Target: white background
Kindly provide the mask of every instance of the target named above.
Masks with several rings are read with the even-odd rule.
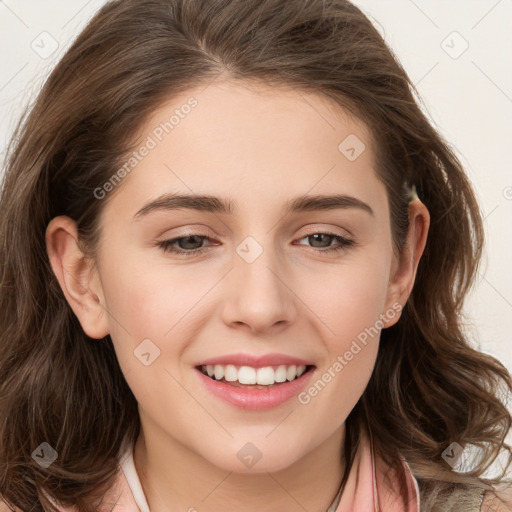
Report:
[[[512,0],[355,0],[356,4],[369,15],[401,61],[424,101],[424,107],[435,125],[456,149],[474,185],[484,214],[487,239],[486,251],[475,289],[468,300],[466,311],[470,337],[482,350],[495,356],[512,369],[512,201]],[[9,135],[23,106],[36,94],[45,78],[69,44],[105,0],[2,0],[0,4],[0,144],[3,156]],[[52,43],[59,46],[49,57],[40,54],[52,50]]]

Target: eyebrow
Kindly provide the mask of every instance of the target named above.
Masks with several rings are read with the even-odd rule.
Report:
[[[205,212],[224,214],[232,214],[236,206],[236,202],[232,200],[209,195],[201,195],[189,194],[185,195],[175,194],[164,194],[144,205],[134,216],[135,220],[148,214],[155,211],[183,209],[190,209]],[[366,203],[355,197],[346,195],[337,194],[333,195],[320,195],[300,196],[287,201],[282,208],[282,216],[286,215],[290,213],[295,213],[324,210],[347,209],[353,208],[361,210],[375,217],[373,209]]]

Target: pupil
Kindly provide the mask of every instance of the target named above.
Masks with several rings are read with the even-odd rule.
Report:
[[[200,246],[201,244],[201,239],[195,235],[191,236],[189,236],[180,240],[179,243],[182,247],[180,248],[190,249],[194,249],[198,247],[186,247],[187,244],[192,240],[191,244],[194,245],[194,239],[196,239],[195,245],[199,244]],[[185,245],[185,247],[182,246]]]
[[[324,237],[332,237],[332,235],[320,234],[315,234],[310,236],[313,238],[314,242],[318,242],[319,240],[321,243],[321,238]],[[313,242],[313,246],[315,246],[314,244]]]

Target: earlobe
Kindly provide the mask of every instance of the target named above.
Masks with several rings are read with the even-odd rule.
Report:
[[[401,309],[404,307],[412,291],[414,284],[420,259],[425,249],[430,221],[430,216],[428,211],[424,204],[416,197],[409,204],[409,226],[406,243],[400,257],[396,262],[391,277],[388,289],[387,304],[388,309],[394,304],[400,304]],[[383,326],[389,327],[395,324],[401,316],[399,314]]]
[[[100,339],[104,337],[109,333],[108,324],[108,317],[104,304],[103,292],[97,271],[93,266],[91,261],[87,259],[78,244],[78,233],[76,222],[65,216],[60,216],[53,219],[48,225],[46,232],[46,247],[51,266],[67,301],[77,317],[85,333],[91,338]]]

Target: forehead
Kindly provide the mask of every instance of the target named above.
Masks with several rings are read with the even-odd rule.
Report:
[[[317,94],[286,88],[226,81],[219,81],[191,89],[174,97],[156,109],[139,132],[137,154],[131,157],[133,167],[121,184],[125,189],[124,200],[134,207],[165,192],[213,195],[234,198],[237,210],[255,202],[267,201],[269,193],[275,201],[285,202],[291,197],[307,194],[349,193],[368,203],[372,194],[382,192],[382,184],[377,180],[374,167],[372,143],[367,126],[332,101]]]

